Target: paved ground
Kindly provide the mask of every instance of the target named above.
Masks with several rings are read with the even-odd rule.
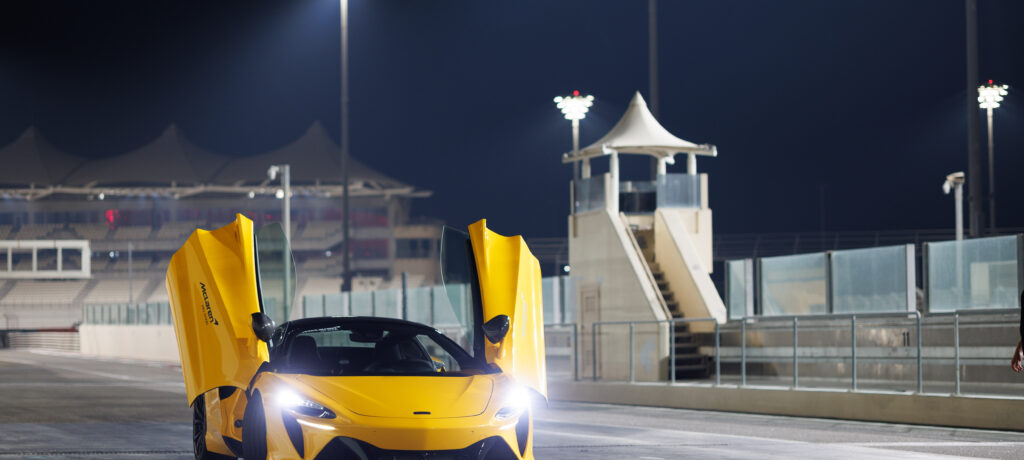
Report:
[[[590,458],[599,459],[666,459],[691,458],[738,459],[847,459],[876,458],[899,459],[944,458],[1024,458],[1024,433],[1018,433],[741,414],[607,405],[555,403],[537,414],[536,456],[540,459]],[[190,421],[179,367],[83,358],[66,354],[0,350],[0,458],[191,458]]]

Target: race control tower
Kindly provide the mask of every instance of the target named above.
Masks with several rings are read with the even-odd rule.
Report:
[[[595,372],[605,378],[625,377],[629,370],[623,353],[601,353],[602,349],[610,350],[636,346],[637,362],[633,370],[638,378],[664,378],[669,373],[667,344],[659,335],[669,333],[668,320],[675,318],[712,318],[716,321],[674,325],[677,342],[688,337],[680,335],[713,331],[715,322],[724,323],[727,317],[725,306],[710,277],[712,269],[712,213],[708,205],[708,177],[697,172],[697,155],[716,157],[715,145],[690,143],[671,134],[652,115],[638,91],[623,116],[613,128],[598,141],[580,150],[563,155],[563,163],[581,162],[581,177],[571,186],[572,212],[569,218],[569,263],[579,309],[577,321],[581,328],[581,375],[589,376]],[[620,154],[653,156],[658,162],[656,180],[624,180],[619,173]],[[690,353],[676,354],[676,377],[698,376],[706,371],[708,360],[695,345]],[[593,323],[648,320],[662,322],[636,327],[631,341],[623,326],[611,325],[598,326],[598,335],[593,335]],[[670,174],[666,171],[680,153],[687,157],[687,172]],[[608,173],[596,176],[591,175],[591,161],[609,161]]]

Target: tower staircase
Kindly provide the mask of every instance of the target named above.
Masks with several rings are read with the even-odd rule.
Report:
[[[710,356],[700,353],[700,346],[695,335],[690,329],[690,324],[684,322],[674,324],[674,341],[672,345],[675,349],[675,375],[677,380],[686,379],[703,379],[711,375],[713,361]],[[684,318],[679,306],[679,302],[670,288],[663,271],[655,260],[654,241],[654,231],[650,229],[641,229],[631,228],[638,245],[669,311],[674,319]]]

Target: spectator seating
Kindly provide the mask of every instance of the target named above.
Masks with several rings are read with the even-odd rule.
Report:
[[[50,281],[28,280],[19,280],[9,292],[0,300],[0,304],[53,304],[64,305],[71,304],[76,297],[86,285],[88,281]]]

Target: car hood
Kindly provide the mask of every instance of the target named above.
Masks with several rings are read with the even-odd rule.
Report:
[[[490,375],[462,376],[364,376],[334,377],[299,375],[289,375],[290,378],[321,393],[327,405],[336,405],[358,415],[377,417],[406,418],[442,418],[465,417],[479,415],[487,408],[494,389],[493,379]]]

